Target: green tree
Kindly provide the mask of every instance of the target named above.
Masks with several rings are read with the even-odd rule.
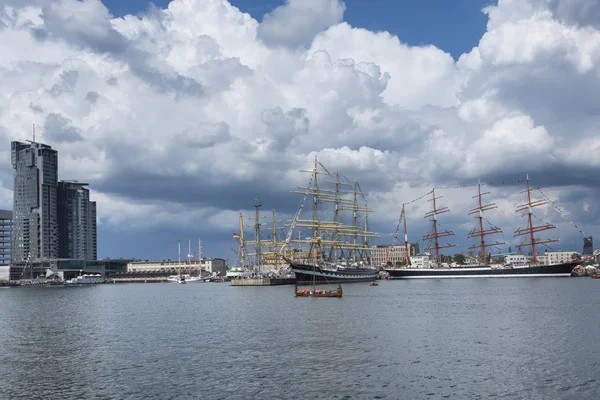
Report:
[[[577,261],[582,259],[581,255],[577,253],[574,253],[571,258],[573,261]]]
[[[464,255],[461,253],[459,253],[454,255],[454,261],[459,264],[464,264],[466,259]]]
[[[453,260],[452,256],[442,255],[441,254],[440,260],[441,258],[441,262],[446,263],[452,263],[453,261]]]
[[[506,258],[504,257],[506,256],[499,256],[497,260],[500,263],[504,263]]]

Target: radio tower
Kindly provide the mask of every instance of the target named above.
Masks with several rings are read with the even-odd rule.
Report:
[[[442,196],[438,197],[435,196],[435,188],[432,191],[432,200],[428,200],[433,202],[433,210],[425,214],[425,218],[431,218],[432,223],[433,227],[433,233],[423,236],[423,240],[434,240],[434,247],[428,247],[424,250],[430,250],[435,249],[436,254],[436,258],[438,266],[441,262],[441,256],[440,249],[454,247],[457,245],[453,244],[439,245],[439,238],[453,235],[456,234],[452,231],[447,230],[441,231],[438,230],[437,215],[445,213],[450,211],[447,207],[437,208],[436,200],[442,198]]]
[[[534,190],[530,187],[528,175],[526,177],[526,183],[527,189],[520,193],[527,193],[527,202],[517,207],[516,212],[527,211],[522,215],[527,216],[527,222],[528,224],[526,228],[520,228],[516,230],[513,236],[514,237],[525,235],[529,235],[529,241],[516,246],[519,248],[529,246],[531,246],[532,250],[534,264],[537,265],[536,245],[538,245],[552,242],[556,242],[559,240],[552,239],[540,240],[535,238],[535,233],[546,230],[556,228],[556,226],[552,224],[547,224],[536,226],[534,227],[532,217],[533,217],[532,208],[544,205],[549,202],[545,200],[538,200],[532,201],[531,196],[531,191]]]

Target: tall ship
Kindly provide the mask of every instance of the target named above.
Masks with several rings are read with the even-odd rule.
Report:
[[[431,193],[432,210],[424,216],[432,222],[432,232],[422,238],[432,244],[425,249],[434,251],[432,261],[426,256],[427,262],[422,262],[417,266],[411,264],[409,256],[407,266],[398,268],[383,268],[393,278],[462,278],[485,277],[547,277],[570,276],[578,261],[549,265],[539,265],[536,247],[548,243],[558,241],[554,239],[537,239],[535,233],[555,228],[552,224],[535,225],[533,221],[533,208],[547,204],[548,200],[533,200],[528,175],[525,180],[526,188],[522,193],[526,194],[527,201],[517,207],[516,212],[523,213],[527,224],[524,228],[519,227],[512,236],[526,238],[517,248],[531,247],[532,263],[528,262],[525,256],[510,257],[514,260],[503,264],[491,264],[491,260],[486,249],[504,244],[499,241],[489,242],[485,240],[487,236],[493,235],[503,232],[500,228],[491,225],[484,216],[484,212],[497,208],[494,203],[488,204],[483,203],[483,196],[490,193],[481,193],[481,183],[477,183],[476,207],[470,210],[469,214],[475,218],[477,227],[470,232],[466,237],[476,239],[477,243],[469,249],[481,249],[481,257],[479,265],[446,265],[442,263],[440,249],[452,247],[456,245],[440,243],[440,239],[454,235],[453,231],[441,229],[438,222],[438,216],[449,211],[448,207],[439,207],[438,200],[442,197],[436,197],[434,188]],[[403,206],[400,220],[404,222],[405,243],[408,257],[408,246],[406,230],[406,214]],[[484,221],[490,226],[485,226]]]
[[[260,222],[265,218],[260,213],[261,204],[256,198],[253,204],[255,211],[254,222],[254,236],[253,240],[247,240],[245,232],[242,214],[240,214],[240,234],[234,234],[234,239],[238,239],[239,245],[237,267],[229,269],[226,276],[231,282],[231,286],[264,286],[294,284],[296,280],[292,272],[281,256],[278,245],[278,233],[276,214],[276,210],[272,209],[272,221]],[[261,232],[266,224],[266,231],[273,231],[264,238]]]
[[[300,172],[310,173],[310,179],[307,187],[298,187],[291,192],[305,196],[301,206],[291,224],[284,246],[296,244],[292,251],[283,252],[283,257],[293,270],[299,283],[354,282],[371,281],[377,277],[379,270],[371,265],[371,251],[368,240],[377,234],[368,230],[368,214],[373,211],[367,207],[365,195],[361,190],[358,181],[350,181],[338,172],[330,172],[315,158],[313,170]],[[300,217],[308,198],[312,207],[312,219],[302,219]],[[298,239],[293,239],[295,230],[298,234]]]

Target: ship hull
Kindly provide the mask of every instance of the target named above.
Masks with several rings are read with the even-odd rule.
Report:
[[[384,270],[390,274],[390,278],[395,279],[416,279],[431,278],[435,279],[442,278],[500,278],[523,277],[567,277],[571,275],[571,271],[578,263],[566,263],[546,266],[537,266],[506,268],[494,268],[482,266],[478,267],[459,268],[436,268],[432,269],[410,268],[388,268]]]
[[[371,281],[377,278],[378,270],[374,268],[349,268],[339,269],[335,271],[308,264],[292,262],[289,262],[291,267],[295,274],[297,283],[327,282],[362,282]]]

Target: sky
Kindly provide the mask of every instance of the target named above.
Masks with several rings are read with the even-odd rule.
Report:
[[[521,241],[512,235],[525,221],[514,209],[525,200],[523,180],[528,173],[537,199],[545,196],[553,202],[535,210],[536,221],[554,223],[558,229],[541,233],[540,238],[561,238],[548,249],[581,251],[583,233],[594,236],[600,215],[600,173],[598,125],[600,88],[600,3],[596,0],[401,1],[375,0],[290,0],[286,1],[218,0],[127,1],[107,0],[0,0],[0,139],[3,144],[0,160],[0,208],[12,208],[13,173],[10,164],[10,141],[29,139],[34,122],[38,139],[59,151],[59,178],[87,181],[98,206],[98,257],[160,259],[177,258],[177,242],[192,242],[193,252],[201,238],[204,256],[225,258],[234,263],[239,213],[243,214],[249,232],[254,198],[261,200],[265,217],[275,208],[278,220],[292,220],[303,199],[290,191],[309,182],[302,169],[310,169],[315,156],[331,171],[339,170],[350,180],[358,179],[373,212],[368,226],[380,235],[375,244],[389,244],[396,229],[402,203],[406,203],[409,240],[417,241],[430,229],[424,215],[430,206],[425,198],[414,201],[434,188],[451,211],[439,217],[442,226],[455,232],[448,255],[465,250],[474,243],[466,237],[476,222],[469,215],[478,180],[486,184],[487,200],[499,206],[485,217],[504,231],[497,239],[508,243],[495,251],[506,252]]]

